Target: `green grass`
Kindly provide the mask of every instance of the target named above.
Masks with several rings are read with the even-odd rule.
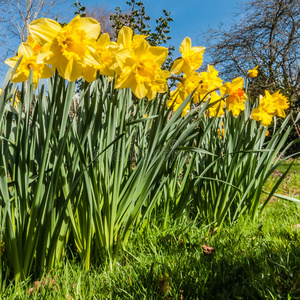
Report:
[[[100,262],[92,267],[89,272],[83,272],[75,254],[60,268],[53,270],[42,278],[31,278],[17,287],[12,284],[2,292],[1,299],[159,299],[300,299],[300,246],[299,242],[300,234],[300,208],[297,204],[287,201],[274,199],[267,206],[258,222],[253,223],[246,219],[241,219],[232,226],[225,225],[219,230],[213,232],[209,226],[205,227],[188,220],[184,217],[178,220],[178,224],[169,225],[165,231],[160,230],[153,224],[151,230],[141,233],[135,233],[126,248],[121,253],[112,270]],[[299,197],[299,174],[300,164],[297,160],[278,192]],[[216,252],[208,256],[203,254],[202,244],[214,247]],[[283,165],[273,176],[280,176],[276,173],[283,172],[287,165]],[[273,180],[269,180],[267,188],[271,188]]]
[[[278,194],[289,196],[300,199],[300,159],[296,159],[298,160],[295,160],[289,172],[284,180],[276,192]],[[271,190],[274,183],[286,170],[290,164],[293,160],[288,160],[288,161],[281,164],[278,168],[272,175],[265,185],[265,190],[269,191]]]
[[[60,269],[51,271],[45,284],[31,293],[30,299],[136,299],[289,299],[300,299],[300,247],[299,243],[300,231],[300,222],[299,207],[293,203],[288,203],[280,200],[269,204],[262,216],[261,221],[257,224],[253,224],[246,220],[241,220],[231,227],[224,227],[219,231],[212,233],[209,228],[199,228],[194,224],[185,222],[175,227],[169,227],[168,231],[162,232],[154,227],[151,232],[135,235],[128,246],[114,266],[112,271],[100,266],[94,266],[87,274],[80,271],[80,266],[74,261],[68,262]],[[28,293],[29,289],[35,287],[32,279],[19,288],[12,287],[3,292],[2,299],[24,299]],[[215,248],[216,252],[210,255],[204,255],[201,245],[205,243]]]

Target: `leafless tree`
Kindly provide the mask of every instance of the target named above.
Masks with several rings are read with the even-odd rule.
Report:
[[[293,101],[294,109],[299,109],[300,95],[300,0],[251,0],[242,4],[241,11],[236,15],[239,21],[226,27],[223,23],[218,29],[210,29],[205,35],[209,46],[207,50],[214,65],[218,67],[224,77],[246,75],[248,70],[259,64],[259,76],[251,81],[250,90],[255,94],[263,94],[263,89],[273,90],[282,89],[287,96]]]
[[[110,10],[109,10],[104,6],[93,6],[91,7],[87,7],[86,10],[86,16],[89,17],[96,19],[100,24],[101,26],[101,33],[108,33],[110,36],[111,38],[114,34],[114,30],[112,26],[113,24],[111,20],[110,21],[110,16],[113,12]]]
[[[0,0],[0,57],[2,62],[7,57],[13,55],[17,50],[18,45],[22,42],[26,41],[28,34],[28,25],[34,20],[38,18],[45,17],[55,18],[59,13],[53,13],[53,8],[62,4],[67,1],[65,0]]]

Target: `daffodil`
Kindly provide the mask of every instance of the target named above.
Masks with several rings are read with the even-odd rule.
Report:
[[[204,101],[206,101],[206,97],[209,96],[209,93],[214,90],[218,88],[222,85],[223,80],[218,77],[218,72],[212,65],[208,65],[207,71],[205,72],[201,72],[200,75],[200,85],[198,89],[199,98]]]
[[[216,88],[219,88],[222,84],[223,80],[222,79],[218,77],[218,71],[211,65],[209,65],[206,72],[202,72],[200,73],[201,83],[201,88],[207,91],[208,92]]]
[[[233,116],[238,116],[245,108],[245,104],[243,103],[247,100],[247,96],[243,90],[244,84],[244,80],[241,76],[237,78],[233,79],[232,83],[228,82],[224,84],[220,87],[220,90],[222,97],[226,97],[226,106],[227,110],[232,112]]]
[[[205,49],[205,47],[192,47],[191,39],[187,36],[182,42],[180,46],[179,50],[182,55],[182,57],[178,59],[175,60],[171,68],[171,73],[175,75],[178,75],[182,73],[182,72],[188,75],[195,72],[201,65],[203,61],[203,56]]]
[[[177,110],[182,103],[183,102],[179,95],[176,91],[172,91],[170,95],[170,99],[168,100],[167,101],[167,106],[168,108],[172,107],[172,110],[175,111]],[[183,110],[181,116],[183,116],[187,114],[190,110],[190,103],[188,103]]]
[[[222,100],[221,96],[215,91],[211,93],[210,96],[209,102],[211,103],[215,103],[215,104],[209,107],[208,110],[209,117],[213,117],[218,116],[216,117],[221,117],[223,116],[225,112],[224,111],[225,105],[226,105],[224,100]]]
[[[110,38],[108,33],[102,34],[94,45],[96,53],[99,57],[99,63],[94,65],[86,66],[83,70],[83,75],[86,80],[90,82],[94,81],[98,70],[100,74],[107,76],[113,77],[117,68],[117,64],[115,59],[115,55],[118,51],[118,47],[115,47],[117,42],[110,42]]]
[[[124,48],[135,50],[139,47],[140,47],[141,43],[144,41],[147,36],[143,35],[134,35],[134,34],[133,30],[129,27],[125,26],[123,26],[119,32],[118,35],[116,44],[119,50],[120,50]]]
[[[107,47],[108,51],[111,53],[115,54],[119,51],[123,49],[126,49],[135,51],[141,44],[146,38],[148,36],[142,35],[134,35],[134,34],[133,30],[129,27],[125,26],[123,26],[119,32],[118,34],[117,41],[115,42],[110,42],[110,43]],[[113,67],[112,67],[115,73],[119,75],[123,72],[116,60],[113,56],[114,62]]]
[[[182,102],[193,92],[192,99],[194,103],[199,103],[202,101],[206,101],[210,96],[210,92],[222,85],[222,80],[218,76],[218,72],[212,67],[214,66],[209,66],[207,72],[200,73],[196,72],[188,74],[184,74],[182,78],[179,79],[179,83],[177,85],[177,90],[171,95],[178,97]]]
[[[15,93],[14,107],[16,108],[19,108],[20,100],[17,94],[17,90],[15,90],[14,94]],[[2,93],[2,88],[0,88],[0,97]],[[11,98],[10,101],[13,101],[13,98]]]
[[[256,67],[250,70],[248,70],[248,76],[252,78],[256,77],[258,74],[258,70],[257,70],[259,66],[256,66]]]
[[[124,48],[119,51],[118,52],[115,57],[120,69],[122,72],[117,76],[115,88],[123,88],[130,87],[133,93],[140,99],[146,96],[150,100],[154,98],[157,92],[161,93],[166,92],[168,88],[167,83],[167,79],[171,72],[161,69],[161,64],[166,60],[168,53],[167,48],[150,46],[146,40],[143,40],[137,49]]]
[[[251,118],[257,121],[260,121],[263,126],[265,127],[269,126],[272,122],[273,118],[273,115],[268,113],[268,111],[264,109],[264,107],[263,106],[259,106],[258,108],[253,109],[251,114]]]
[[[287,98],[284,96],[278,91],[276,93],[272,94],[271,94],[267,91],[265,91],[265,95],[263,98],[261,95],[258,107],[254,109],[253,110],[251,114],[251,118],[257,121],[260,121],[262,125],[266,127],[270,125],[273,119],[274,118],[272,117],[276,115],[284,118],[286,115],[284,109],[285,109],[289,108],[289,104]]]
[[[176,97],[177,101],[183,102],[193,91],[192,101],[195,103],[199,103],[202,99],[201,100],[200,87],[200,82],[201,80],[200,75],[197,71],[192,74],[188,75],[184,74],[182,78],[178,78],[179,82],[178,82],[176,90],[171,93],[171,101],[175,99]]]
[[[278,91],[272,95],[273,98],[273,102],[275,107],[275,111],[276,115],[285,118],[286,116],[286,114],[284,110],[289,108],[289,106],[288,99]]]
[[[11,80],[14,83],[25,82],[28,78],[31,70],[33,71],[33,79],[34,87],[36,88],[38,84],[39,78],[47,78],[52,77],[53,73],[50,67],[42,62],[38,63],[37,60],[37,55],[29,44],[23,43],[18,47],[18,55],[14,57],[10,58],[4,62],[13,68],[16,64],[22,55],[21,62],[13,76]]]
[[[110,40],[108,33],[105,33],[100,36],[95,45],[96,52],[99,56],[100,60],[100,74],[113,77],[114,76],[115,68],[116,68],[115,64],[116,64],[114,59],[116,52],[112,47],[109,47],[113,44]]]
[[[220,139],[222,139],[223,138],[225,134],[224,123],[223,122],[221,123],[222,131],[218,128],[217,131]]]
[[[91,74],[85,69],[91,66],[98,65],[99,63],[99,58],[94,47],[94,45],[100,33],[100,24],[95,20],[91,18],[77,16],[63,28],[60,24],[53,20],[44,18],[33,21],[29,26],[29,31],[35,42],[42,46],[43,46],[39,55],[39,61],[43,61],[48,64],[52,65],[53,69],[58,71],[61,76],[70,81],[73,81],[83,76],[88,78]]]

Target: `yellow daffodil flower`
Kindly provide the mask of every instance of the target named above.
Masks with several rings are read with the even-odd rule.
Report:
[[[260,121],[263,126],[266,127],[270,125],[271,124],[273,119],[273,115],[268,113],[263,107],[264,106],[260,106],[257,108],[253,109],[251,114],[251,118],[257,121]]]
[[[117,76],[115,88],[123,88],[130,87],[135,96],[136,96],[140,99],[146,96],[150,101],[154,98],[157,92],[161,93],[166,92],[168,88],[167,83],[167,79],[171,72],[161,69],[161,64],[166,60],[168,53],[167,48],[150,46],[146,40],[143,40],[138,48],[134,49],[124,48],[117,53],[115,57],[120,69],[122,72]]]
[[[180,46],[179,50],[182,55],[182,57],[178,59],[175,60],[171,68],[171,73],[175,75],[179,75],[183,72],[187,75],[189,75],[195,72],[201,65],[203,61],[203,56],[205,49],[205,47],[191,47],[192,43],[190,38],[186,37],[182,42]]]
[[[37,55],[29,44],[23,43],[18,47],[18,55],[12,58],[8,59],[4,62],[13,68],[22,55],[23,58],[21,62],[13,76],[11,80],[14,83],[24,82],[28,79],[31,68],[33,71],[33,79],[34,87],[37,88],[38,82],[40,78],[47,78],[52,77],[53,73],[50,67],[43,63],[37,63]]]
[[[274,107],[275,105],[275,114],[280,117],[285,118],[286,116],[286,114],[284,110],[289,108],[289,106],[288,99],[278,91],[272,95],[273,99]]]
[[[220,129],[217,129],[217,133],[218,133],[220,139],[222,139],[223,138],[225,134],[224,123],[223,122],[221,123],[222,129],[222,133]]]
[[[116,52],[117,51],[113,51],[113,48],[108,47],[113,44],[110,40],[108,33],[103,33],[97,41],[95,45],[96,51],[99,56],[100,60],[100,74],[112,77],[114,76],[115,64],[116,64],[114,59]]]
[[[194,103],[199,103],[202,101],[206,101],[210,96],[209,92],[222,85],[222,80],[217,76],[218,72],[212,67],[214,66],[209,66],[207,72],[203,72],[200,74],[197,72],[191,73],[188,75],[184,74],[180,81],[177,85],[177,89],[172,94],[171,101],[176,96],[181,102],[189,96],[193,91],[194,93],[192,99]],[[219,99],[221,98],[219,95]]]
[[[256,67],[250,70],[248,70],[248,76],[252,78],[256,77],[258,74],[258,70],[257,70],[259,66],[256,66]]]
[[[123,26],[119,32],[116,43],[119,49],[120,50],[124,48],[136,50],[141,44],[145,39],[148,36],[142,35],[132,35],[134,34],[132,29],[130,27],[124,26]]]
[[[117,38],[117,42],[110,42],[110,43],[107,47],[108,51],[109,51],[114,54],[123,49],[126,49],[135,51],[141,44],[145,39],[148,36],[142,35],[134,35],[134,34],[133,30],[129,27],[125,26],[123,26],[119,32]],[[113,56],[114,62],[112,69],[119,75],[123,72],[122,71],[120,67],[116,61],[114,57]]]
[[[95,20],[91,18],[77,16],[69,23],[64,28],[58,23],[50,19],[43,18],[33,21],[29,26],[29,31],[35,42],[42,46],[41,52],[38,56],[39,60],[51,65],[64,78],[70,81],[74,81],[82,76],[89,77],[90,73],[84,69],[99,64],[99,58],[94,48],[94,44],[100,33],[100,24]]]
[[[221,117],[225,114],[224,109],[226,104],[224,100],[220,100],[222,99],[220,95],[215,91],[210,94],[210,97],[209,102],[212,103],[219,101],[212,106],[208,108],[208,111],[209,117],[215,117],[217,114],[217,117]]]
[[[218,71],[211,65],[209,65],[207,69],[207,72],[202,72],[200,73],[201,83],[201,88],[206,90],[208,92],[212,90],[221,86],[223,81],[223,80],[218,77]]]
[[[265,91],[265,96],[260,98],[259,106],[253,110],[251,114],[251,118],[257,121],[260,121],[263,126],[265,127],[269,126],[272,122],[274,116],[276,115],[284,118],[286,115],[284,109],[285,109],[289,108],[289,104],[287,98],[284,96],[278,91],[275,93],[271,95],[268,91]]]
[[[15,92],[15,97],[14,106],[15,108],[19,108],[20,99],[19,98],[17,94],[17,93],[16,89],[15,91],[14,94]],[[0,97],[2,93],[2,88],[0,88]],[[11,98],[10,101],[13,101],[13,98]]]
[[[232,83],[228,82],[224,84],[220,87],[220,91],[223,98],[227,95],[226,100],[226,106],[227,110],[232,112],[233,116],[237,117],[240,113],[242,111],[245,109],[245,104],[243,103],[247,100],[247,96],[243,90],[244,84],[244,80],[242,77],[238,77],[233,80]]]
[[[118,47],[115,47],[117,42],[110,42],[110,38],[108,33],[102,34],[94,45],[96,53],[99,57],[99,64],[91,66],[86,66],[83,70],[83,75],[86,80],[90,82],[94,81],[96,78],[97,70],[103,75],[113,77],[117,68],[117,64],[115,59],[115,55],[118,51]]]
[[[187,76],[185,73],[182,78],[178,78],[179,82],[178,82],[176,90],[171,93],[171,97],[170,101],[174,101],[175,97],[177,100],[175,101],[178,101],[183,102],[193,91],[194,93],[192,99],[194,103],[199,103],[201,100],[200,89],[199,89],[201,78],[200,79],[200,74],[196,72]]]
[[[222,84],[223,80],[218,77],[218,72],[212,65],[208,65],[207,71],[205,72],[201,72],[200,75],[200,85],[198,89],[199,99],[203,100],[201,101],[206,101],[206,97],[208,97],[210,92],[217,88],[219,88]]]
[[[173,111],[176,111],[182,103],[183,101],[179,96],[178,92],[176,91],[172,91],[170,94],[170,98],[171,99],[167,100],[167,107],[170,108],[172,106]],[[183,116],[187,114],[190,110],[190,103],[188,103],[182,112],[181,116]]]

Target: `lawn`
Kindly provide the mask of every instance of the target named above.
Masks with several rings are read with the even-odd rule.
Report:
[[[93,265],[90,271],[83,272],[75,253],[70,252],[67,261],[59,268],[53,270],[42,278],[32,278],[18,287],[12,286],[2,292],[2,299],[67,299],[300,299],[300,246],[299,242],[300,232],[300,210],[297,204],[283,200],[278,200],[274,198],[267,206],[258,220],[254,223],[246,218],[240,218],[235,224],[225,225],[218,230],[213,231],[210,226],[201,226],[200,220],[191,221],[185,216],[175,224],[169,224],[164,231],[158,229],[154,224],[147,230],[141,233],[133,233],[129,243],[121,252],[111,269],[100,263]],[[296,160],[288,175],[277,192],[299,198],[300,184],[299,175],[300,161]],[[274,172],[273,177],[279,176],[288,167],[285,163],[281,168]],[[272,179],[266,185],[267,190],[272,187]],[[205,245],[214,248],[204,253]]]

